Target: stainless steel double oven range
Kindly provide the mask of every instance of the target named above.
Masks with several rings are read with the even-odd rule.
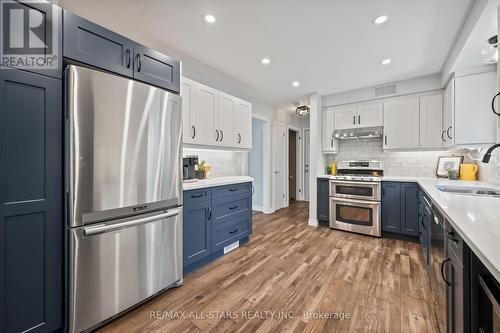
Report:
[[[382,163],[378,161],[342,161],[338,163],[337,175],[330,177],[330,227],[332,228],[364,234],[379,237],[381,236],[381,182],[383,174],[383,170]]]

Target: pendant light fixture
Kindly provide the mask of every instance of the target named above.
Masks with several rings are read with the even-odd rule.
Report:
[[[498,39],[497,35],[494,36],[488,39],[488,43],[481,51],[481,56],[483,63],[490,64],[499,62],[498,61],[498,56],[499,58],[498,49]]]
[[[308,106],[304,105],[303,106],[299,106],[296,108],[296,112],[297,116],[302,117],[309,117],[310,115],[310,108]]]

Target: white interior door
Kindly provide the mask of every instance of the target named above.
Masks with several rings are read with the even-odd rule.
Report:
[[[309,196],[310,188],[309,190],[310,174],[310,130],[304,130],[304,178],[303,180],[304,184],[303,189],[304,187],[304,199],[305,201],[309,201]]]
[[[285,128],[284,124],[277,123],[273,123],[273,206],[275,210],[285,207],[286,199],[285,193],[286,191],[285,177],[286,155],[286,143]]]

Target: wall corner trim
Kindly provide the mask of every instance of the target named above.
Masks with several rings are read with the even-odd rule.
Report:
[[[310,226],[317,227],[319,226],[318,220],[313,219],[309,219],[308,221],[308,225]]]

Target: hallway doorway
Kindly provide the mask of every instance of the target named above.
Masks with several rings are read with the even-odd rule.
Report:
[[[289,203],[294,200],[297,200],[297,185],[298,181],[297,172],[297,150],[298,134],[296,131],[289,129],[288,142],[289,151],[288,158],[288,173]]]

